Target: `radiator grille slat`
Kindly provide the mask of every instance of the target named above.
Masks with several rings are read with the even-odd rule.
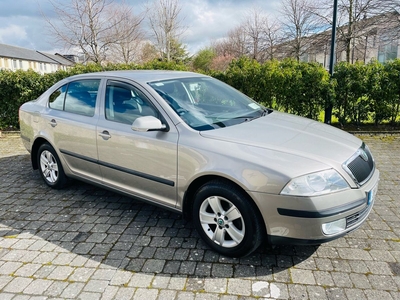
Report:
[[[353,178],[358,185],[363,185],[371,176],[375,167],[373,158],[369,149],[363,144],[361,148],[345,163],[344,168]]]

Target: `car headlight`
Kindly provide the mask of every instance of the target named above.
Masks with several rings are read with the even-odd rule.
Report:
[[[326,170],[301,176],[293,179],[285,186],[281,192],[281,195],[304,196],[316,196],[338,191],[349,188],[348,184],[338,172],[332,169]]]

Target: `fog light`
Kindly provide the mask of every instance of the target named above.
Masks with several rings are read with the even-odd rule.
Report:
[[[322,230],[324,234],[329,235],[335,234],[344,231],[346,228],[346,219],[344,218],[332,222],[323,224],[322,226]]]

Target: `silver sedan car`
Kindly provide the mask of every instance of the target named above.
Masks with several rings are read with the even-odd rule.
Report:
[[[265,240],[271,243],[318,244],[338,238],[357,228],[366,220],[373,206],[378,186],[379,174],[370,150],[360,139],[333,127],[304,118],[267,109],[231,87],[211,77],[189,72],[159,71],[117,71],[76,75],[58,82],[36,100],[23,104],[19,111],[21,134],[24,145],[30,153],[33,168],[38,169],[45,183],[52,188],[63,188],[72,178],[81,180],[182,213],[184,217],[189,218],[208,246],[224,255],[236,257],[250,254]]]

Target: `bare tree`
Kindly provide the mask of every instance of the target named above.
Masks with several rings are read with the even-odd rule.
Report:
[[[185,32],[186,28],[182,24],[183,20],[180,15],[182,9],[179,3],[179,0],[156,0],[153,4],[149,9],[150,13],[149,18],[150,25],[158,48],[160,52],[161,56],[165,56],[166,60],[169,61],[171,60],[171,48],[173,45],[174,41],[180,41],[179,37]]]
[[[266,58],[272,60],[276,58],[277,50],[278,45],[282,43],[283,39],[283,37],[281,25],[276,19],[272,19],[271,17],[265,17],[264,22],[263,30],[263,34],[265,42],[265,52]]]
[[[238,58],[244,55],[248,55],[247,46],[247,37],[243,27],[241,26],[237,26],[228,32],[228,36],[212,43],[211,47],[215,52],[217,57],[221,57]]]
[[[233,56],[238,58],[239,57],[246,55],[250,54],[249,53],[247,46],[248,42],[248,37],[245,30],[240,24],[239,26],[228,32],[228,37],[227,41],[228,50]]]
[[[117,41],[114,43],[110,43],[110,51],[113,61],[127,63],[137,61],[139,61],[139,55],[142,48],[144,37],[144,33],[141,26],[145,16],[142,12],[141,16],[132,14],[132,7],[123,3],[120,5],[115,5],[108,12],[110,15],[110,22],[112,22],[111,31],[113,39]]]
[[[285,33],[287,43],[286,47],[289,51],[288,55],[295,57],[298,61],[302,55],[307,52],[307,49],[310,44],[310,39],[306,38],[319,31],[321,25],[318,18],[312,13],[311,9],[313,6],[311,0],[284,0],[281,2],[282,26]]]
[[[228,36],[224,39],[213,43],[212,47],[218,57],[238,58],[242,56],[248,56],[260,62],[262,62],[268,59],[274,59],[278,50],[278,46],[282,41],[282,31],[279,23],[274,19],[267,16],[260,8],[252,8],[246,15],[243,21],[233,29],[228,32]]]
[[[132,39],[132,30],[127,30],[123,29],[132,17],[129,9],[125,11],[116,8],[112,0],[71,0],[67,2],[59,0],[48,0],[50,1],[57,16],[57,20],[46,18],[58,46],[62,43],[65,48],[77,50],[83,52],[85,59],[96,63],[100,63],[105,61],[111,46]],[[121,30],[116,28],[121,26]]]
[[[263,35],[264,31],[265,21],[266,23],[265,16],[260,8],[253,8],[248,12],[244,21],[242,24],[243,29],[246,36],[244,40],[248,43],[247,47],[248,51],[252,58],[258,61],[262,61],[264,56],[265,43],[265,39]]]

